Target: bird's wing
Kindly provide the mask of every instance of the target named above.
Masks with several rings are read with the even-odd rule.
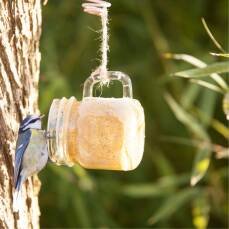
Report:
[[[31,131],[29,130],[26,131],[18,135],[18,137],[16,149],[15,161],[14,170],[14,182],[15,188],[16,188],[20,171],[21,171],[21,166],[24,153],[25,152],[28,145],[30,141],[31,135]]]

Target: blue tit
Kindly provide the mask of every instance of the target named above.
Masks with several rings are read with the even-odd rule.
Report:
[[[18,133],[18,137],[16,146],[16,150],[14,170],[14,179],[15,191],[18,196],[21,186],[26,179],[31,176],[40,172],[45,166],[48,160],[48,153],[46,137],[46,132],[41,129],[41,120],[42,116],[32,115],[28,115],[22,122],[19,129]]]

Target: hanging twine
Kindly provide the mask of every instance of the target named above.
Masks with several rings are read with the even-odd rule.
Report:
[[[107,74],[107,65],[108,61],[107,54],[109,50],[108,39],[108,10],[107,8],[111,6],[111,3],[103,1],[104,0],[85,0],[86,2],[82,4],[82,6],[84,10],[84,12],[95,15],[101,17],[102,27],[102,39],[101,50],[101,63],[99,67],[91,74],[92,76],[98,74],[100,75],[102,85],[103,84],[108,84],[109,82],[109,78]]]

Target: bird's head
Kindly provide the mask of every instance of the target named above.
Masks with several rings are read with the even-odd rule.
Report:
[[[45,116],[41,115],[43,116],[37,115],[29,115],[24,119],[22,121],[20,125],[19,132],[19,133],[23,132],[28,129],[39,129],[40,131],[41,127],[41,119]]]

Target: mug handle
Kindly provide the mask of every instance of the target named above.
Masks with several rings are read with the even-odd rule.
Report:
[[[118,71],[109,71],[107,72],[108,76],[108,79],[112,81],[115,80],[119,81],[122,83],[123,89],[123,97],[128,98],[132,98],[133,96],[131,79],[130,78],[128,75],[122,72]],[[83,98],[88,97],[93,97],[93,88],[95,84],[101,82],[101,78],[99,74],[95,74],[87,78],[85,82],[84,81]]]

